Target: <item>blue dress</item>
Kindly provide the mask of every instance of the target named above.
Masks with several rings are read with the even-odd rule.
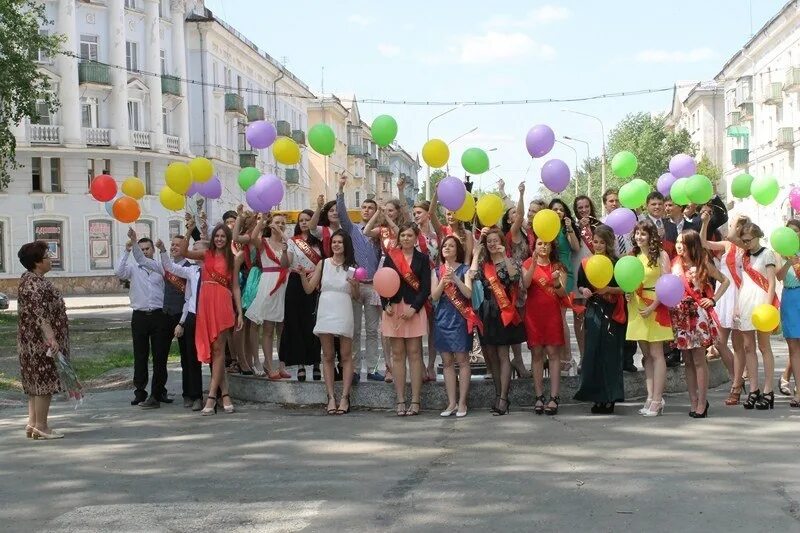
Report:
[[[447,296],[443,293],[437,302],[434,317],[434,342],[437,352],[469,352],[472,348],[472,333],[467,331],[466,321]],[[463,282],[469,267],[463,264],[456,269],[455,275]],[[439,280],[439,270],[437,269],[436,274]]]
[[[784,285],[781,298],[781,304],[780,308],[781,322],[784,338],[789,339],[800,339],[800,281],[797,276],[794,267],[790,267],[784,279]]]

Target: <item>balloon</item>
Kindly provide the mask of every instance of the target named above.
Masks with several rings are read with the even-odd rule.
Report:
[[[276,139],[277,135],[277,131],[275,127],[272,123],[262,120],[261,120],[250,123],[245,130],[245,136],[248,143],[253,147],[257,149],[261,149],[269,147]]]
[[[797,234],[792,228],[786,227],[781,227],[774,230],[770,237],[770,242],[773,249],[782,256],[789,257],[796,255],[800,249],[800,239]]]
[[[565,190],[569,184],[570,178],[570,170],[566,163],[558,159],[550,159],[542,167],[540,175],[542,184],[554,193],[559,193]]]
[[[644,279],[645,274],[643,265],[637,257],[629,256],[624,256],[618,260],[614,267],[614,278],[621,289],[627,293],[633,293],[638,289]]]
[[[188,165],[191,171],[191,176],[194,181],[202,183],[209,181],[212,177],[214,173],[214,167],[210,160],[204,157],[196,157],[189,161]]]
[[[691,202],[698,205],[707,203],[714,195],[714,191],[713,186],[709,178],[703,175],[696,174],[688,178],[686,185],[686,196]]]
[[[793,209],[800,212],[800,187],[795,187],[790,191],[789,196],[790,204]]]
[[[659,302],[670,308],[676,307],[684,297],[685,293],[685,289],[684,284],[680,277],[673,274],[664,274],[656,281],[655,290]]]
[[[213,199],[220,199],[222,192],[222,185],[220,180],[218,176],[216,176],[205,183],[198,184],[197,188],[197,192],[202,196],[206,198]]]
[[[448,210],[455,211],[459,209],[464,203],[466,194],[466,190],[464,182],[453,176],[447,176],[438,183],[437,190],[437,197],[440,203]]]
[[[131,176],[130,178],[125,178],[120,188],[125,196],[129,196],[135,200],[141,200],[144,195],[144,182],[135,176]]]
[[[670,190],[677,178],[668,172],[663,174],[658,178],[656,186],[657,190],[665,197],[670,195]]]
[[[617,235],[626,235],[632,232],[637,222],[637,216],[632,210],[620,207],[614,210],[605,218],[605,224],[612,228],[616,236]]]
[[[103,174],[95,177],[92,181],[90,187],[91,194],[97,201],[104,202],[112,200],[117,194],[117,186],[115,180],[109,175]]]
[[[273,206],[268,204],[259,194],[258,182],[249,188],[246,192],[245,198],[248,205],[254,212],[268,212]]]
[[[355,272],[354,277],[357,281],[364,281],[367,279],[368,275],[367,270],[363,267],[358,267]]]
[[[532,222],[532,228],[538,239],[547,242],[552,242],[557,237],[561,227],[561,221],[557,213],[550,209],[545,208],[538,211],[535,215]]]
[[[455,218],[460,221],[468,222],[473,220],[476,210],[476,205],[475,198],[470,194],[466,194],[462,205],[454,214]]]
[[[119,222],[126,223],[133,223],[140,217],[141,211],[138,202],[132,198],[122,196],[115,201],[112,208],[113,215]]]
[[[197,182],[192,182],[192,183],[185,195],[187,198],[195,195],[198,194],[199,188],[202,184]]]
[[[284,186],[282,181],[278,177],[273,174],[265,174],[258,180],[263,183],[260,195],[272,208],[280,204],[284,196]]]
[[[777,308],[770,304],[760,304],[754,308],[751,319],[753,324],[759,332],[772,332],[776,330],[780,323],[780,314]]]
[[[731,187],[731,192],[734,197],[741,199],[747,198],[751,193],[751,186],[754,178],[751,174],[744,173],[737,176],[732,180]]]
[[[161,190],[159,194],[159,199],[163,207],[171,211],[177,211],[182,210],[185,206],[185,196],[177,193],[170,188],[165,186]]]
[[[551,151],[555,142],[555,135],[552,129],[548,125],[540,124],[532,127],[528,132],[526,136],[526,148],[531,157],[537,158],[542,157]]]
[[[308,132],[308,141],[310,146],[317,152],[322,155],[326,156],[330,155],[334,152],[336,139],[335,134],[332,128],[326,124],[315,124]]]
[[[489,169],[489,158],[487,153],[483,150],[479,148],[469,148],[462,153],[461,162],[462,168],[467,172],[474,175],[482,174]]]
[[[300,162],[301,158],[301,155],[299,147],[295,141],[289,137],[281,136],[272,144],[273,155],[278,162],[284,165],[294,165]]]
[[[479,220],[483,226],[490,227],[496,225],[500,220],[503,214],[504,206],[502,199],[498,196],[494,194],[486,194],[479,199],[476,205],[476,210]]]
[[[167,186],[175,192],[182,195],[186,193],[191,185],[192,181],[192,172],[190,168],[186,163],[178,162],[174,162],[169,164],[165,172],[165,181]]]
[[[585,273],[589,282],[597,289],[601,289],[607,286],[613,277],[614,271],[613,263],[607,256],[601,255],[593,255],[588,260],[586,264]]]
[[[423,159],[427,165],[433,168],[441,168],[448,162],[450,153],[448,145],[440,139],[431,139],[424,144],[422,150]]]
[[[395,119],[389,115],[380,115],[374,119],[371,128],[372,137],[376,144],[381,147],[385,147],[391,144],[396,137],[398,130],[398,125]]]
[[[635,155],[629,151],[621,151],[612,158],[611,165],[613,173],[620,178],[627,178],[632,176],[636,171],[638,167],[638,161]]]
[[[689,205],[690,201],[686,193],[686,189],[688,182],[688,178],[682,178],[676,180],[672,187],[670,191],[670,196],[673,202],[674,203],[683,206]]]
[[[243,191],[247,191],[257,181],[260,176],[260,172],[257,168],[253,167],[247,167],[240,170],[238,177],[238,183],[240,187]]]
[[[621,205],[630,209],[636,209],[644,205],[650,190],[649,185],[642,179],[636,178],[625,184],[620,188],[618,197]]]
[[[779,192],[779,187],[777,179],[772,176],[767,176],[763,177],[755,178],[751,185],[751,193],[756,202],[764,206],[771,204],[777,197]]]
[[[697,170],[697,166],[693,156],[686,154],[677,154],[670,159],[669,166],[670,171],[677,179],[689,177],[695,174]]]
[[[383,267],[378,269],[373,278],[373,285],[377,293],[384,298],[390,298],[396,295],[400,287],[400,279],[398,274],[394,269],[387,267]]]
[[[115,198],[109,201],[104,203],[104,206],[106,211],[110,217],[114,217],[113,209],[113,205],[116,201],[118,199],[123,196],[118,194]]]

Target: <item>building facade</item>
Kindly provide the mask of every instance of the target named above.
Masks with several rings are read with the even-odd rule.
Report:
[[[336,139],[334,153],[329,156],[323,156],[312,150],[308,150],[310,179],[310,195],[313,202],[321,194],[327,199],[332,199],[338,191],[338,182],[340,175],[348,169],[348,150],[347,119],[349,111],[335,95],[328,95],[308,103],[308,120],[311,125],[323,123],[331,127],[334,132]],[[354,184],[352,178],[348,183],[346,194],[350,194],[349,200],[353,201]]]
[[[698,157],[706,156],[717,168],[722,169],[724,165],[724,146],[725,126],[724,115],[725,111],[724,90],[722,84],[715,82],[680,81],[675,85],[672,108],[667,118],[666,127],[673,131],[677,131],[683,129],[689,132],[691,139],[699,149]]]

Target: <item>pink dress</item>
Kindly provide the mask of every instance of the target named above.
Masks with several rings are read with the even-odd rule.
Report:
[[[201,272],[201,285],[197,308],[195,340],[198,360],[202,363],[210,364],[211,360],[211,347],[221,333],[235,326],[235,317],[233,299],[231,289],[232,276],[227,267],[224,254],[216,254],[209,250],[205,255]]]

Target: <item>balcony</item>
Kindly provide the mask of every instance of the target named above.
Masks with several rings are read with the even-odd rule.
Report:
[[[306,138],[304,130],[296,129],[298,130],[292,130],[291,135],[292,139],[299,145],[306,145]]]
[[[264,107],[257,105],[249,105],[247,108],[247,116],[248,122],[253,122],[261,120],[264,120],[265,115],[264,114]]]
[[[111,130],[104,128],[83,128],[83,134],[86,145],[93,146],[111,146]]]
[[[778,148],[787,149],[791,148],[794,144],[794,130],[790,127],[782,127],[778,129],[775,141],[775,144]]]
[[[243,98],[239,95],[235,93],[225,93],[225,111],[242,115],[245,115],[244,102]]]
[[[349,144],[348,147],[347,154],[351,156],[354,156],[359,157],[364,155],[364,151],[362,146],[359,144]]]
[[[753,111],[754,107],[752,102],[741,102],[738,106],[740,113],[740,121],[747,121],[752,120],[753,116]]]
[[[162,93],[177,96],[181,96],[181,83],[178,77],[166,75],[162,75],[161,80]]]
[[[132,144],[135,148],[146,149],[151,149],[151,140],[149,132],[139,131],[131,131],[131,140]]]
[[[786,93],[800,92],[800,67],[791,67],[787,70],[785,82],[783,89]]]
[[[256,167],[256,153],[251,151],[240,151],[239,156],[239,161],[240,167],[244,168],[249,167]]]
[[[783,98],[783,84],[779,82],[774,82],[767,85],[763,102],[766,105],[781,105]]]
[[[378,159],[374,157],[371,157],[371,154],[367,154],[366,166],[369,168],[377,168],[378,166]]]
[[[733,149],[731,152],[731,160],[733,165],[738,167],[747,166],[749,163],[749,149],[745,148],[738,149]]]
[[[48,144],[57,145],[61,144],[61,126],[53,125],[31,124],[29,131],[29,137],[31,144]]]
[[[741,121],[741,111],[731,111],[727,113],[726,122],[726,126],[733,126],[738,125]]]
[[[180,153],[180,138],[176,136],[170,135],[165,135],[165,143],[167,148],[169,152],[174,153]]]
[[[79,84],[93,84],[111,86],[111,78],[109,68],[108,66],[92,61],[82,61],[78,64]]]
[[[291,126],[289,122],[281,120],[276,122],[276,129],[279,136],[291,137],[292,133]]]
[[[385,174],[392,175],[392,170],[389,164],[384,162],[379,162],[378,167],[377,165],[377,170],[379,174]]]
[[[299,184],[299,170],[297,169],[289,168],[285,170],[285,177],[287,184]]]
[[[738,79],[736,86],[736,100],[739,104],[746,103],[752,103],[752,76],[746,76]]]

